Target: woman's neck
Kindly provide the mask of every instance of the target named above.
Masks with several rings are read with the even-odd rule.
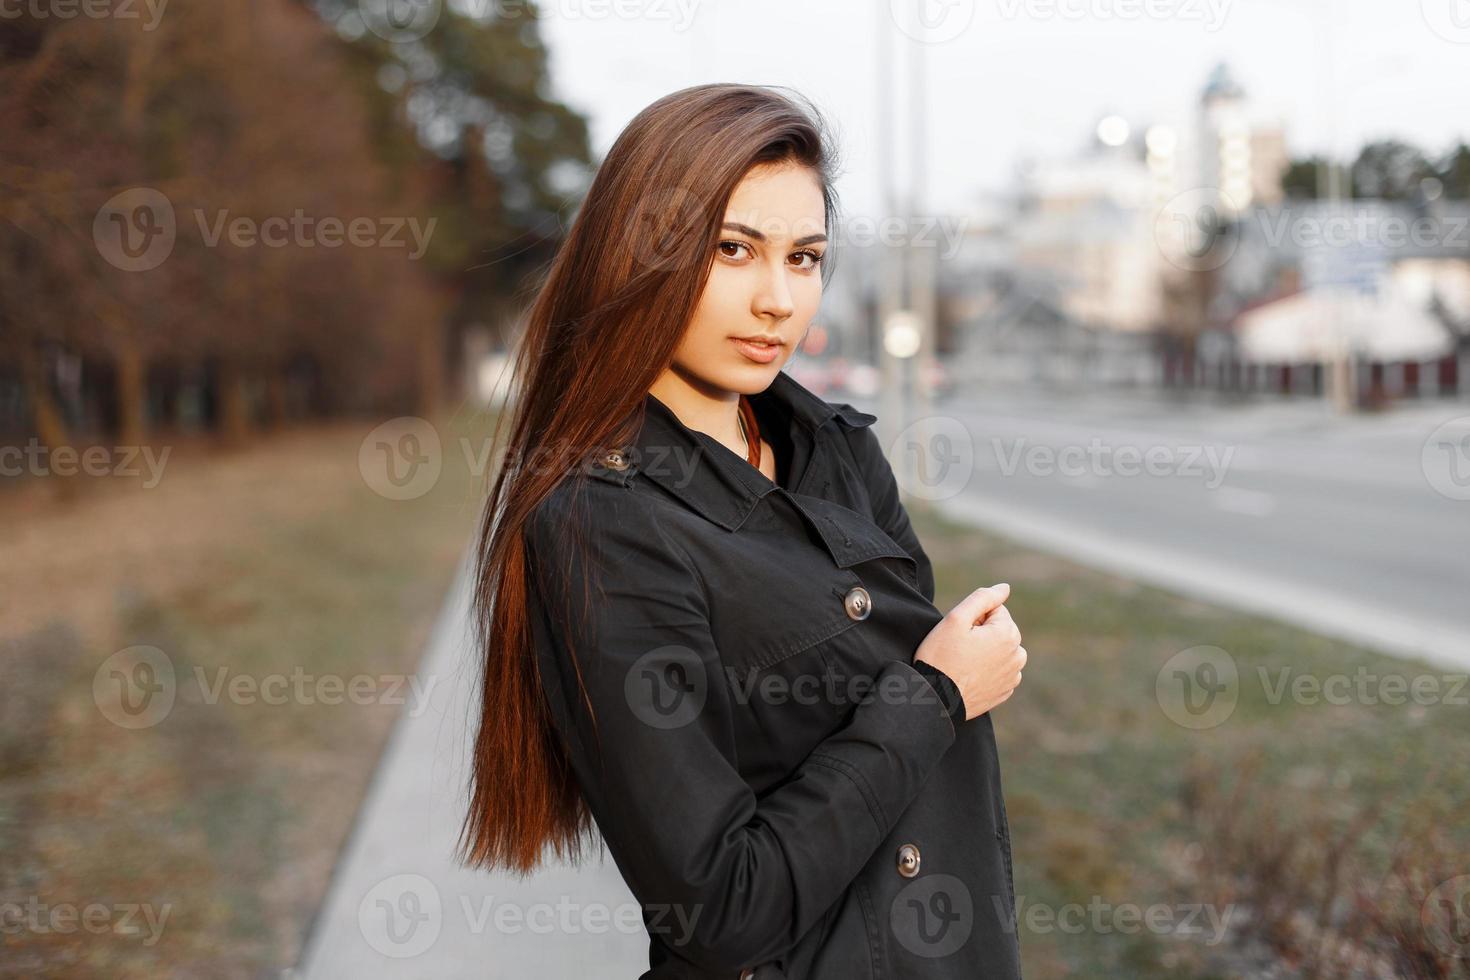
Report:
[[[671,368],[664,371],[649,389],[654,396],[672,411],[687,428],[707,434],[744,459],[748,453],[739,422],[739,392],[714,389],[688,379]]]

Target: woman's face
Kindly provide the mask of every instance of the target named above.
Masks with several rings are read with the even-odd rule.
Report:
[[[823,193],[814,170],[795,164],[761,164],[749,171],[732,193],[708,278],[690,325],[674,355],[672,367],[685,381],[714,398],[729,392],[752,394],[766,389],[803,339],[820,304],[822,285],[819,264],[827,248]],[[779,341],[772,347],[752,347],[738,341],[749,336]]]

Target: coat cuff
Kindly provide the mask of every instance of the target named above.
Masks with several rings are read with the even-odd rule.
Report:
[[[957,685],[949,675],[927,661],[915,661],[912,666],[926,678],[935,689],[952,722],[957,726],[966,721],[966,707],[961,693]]]

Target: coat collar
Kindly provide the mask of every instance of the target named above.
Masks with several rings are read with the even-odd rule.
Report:
[[[685,426],[674,412],[650,392],[645,398],[644,426],[623,451],[601,455],[590,463],[586,471],[594,478],[626,486],[639,472],[727,531],[737,529],[766,494],[781,488],[713,437]],[[876,423],[877,417],[844,403],[829,403],[804,387],[786,371],[780,371],[766,390],[749,396],[758,405],[773,404],[792,427],[800,426],[809,432],[814,445],[831,436],[827,424],[834,420],[851,429]]]

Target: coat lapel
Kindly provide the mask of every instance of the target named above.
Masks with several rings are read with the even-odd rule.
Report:
[[[588,473],[626,485],[634,472],[640,473],[710,521],[730,532],[737,531],[764,497],[773,491],[785,494],[809,522],[837,566],[843,568],[878,557],[913,558],[869,518],[816,493],[825,481],[837,480],[834,439],[841,435],[831,422],[854,429],[875,423],[876,417],[844,403],[832,405],[812,393],[783,370],[766,390],[750,397],[754,400],[775,402],[793,430],[801,426],[813,449],[794,492],[783,489],[711,436],[687,427],[670,408],[650,393],[646,396],[644,423],[633,443],[624,449],[621,469],[609,465],[605,459],[593,461]]]

